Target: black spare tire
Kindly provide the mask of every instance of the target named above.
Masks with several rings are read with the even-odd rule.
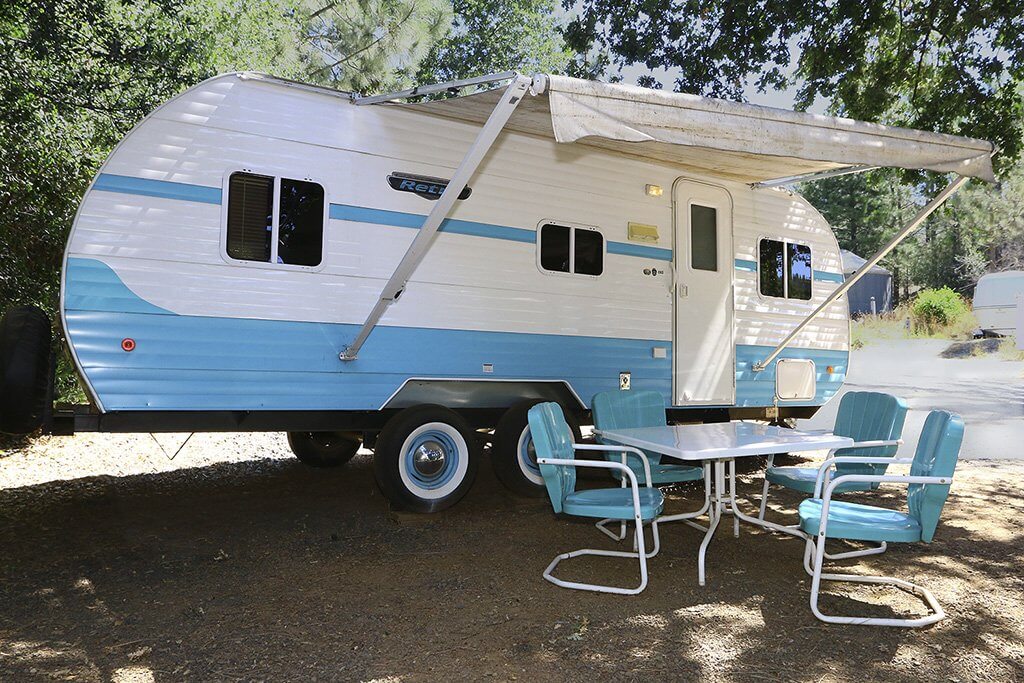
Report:
[[[288,432],[288,439],[289,445],[294,455],[303,463],[312,467],[324,468],[340,466],[351,460],[357,453],[362,443],[361,433],[353,432]]]
[[[15,434],[27,434],[43,426],[50,378],[50,361],[52,337],[51,325],[48,316],[38,307],[29,305],[10,309],[0,320],[0,432]]]

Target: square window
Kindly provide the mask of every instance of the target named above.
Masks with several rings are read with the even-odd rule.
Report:
[[[565,273],[593,276],[599,276],[603,273],[604,243],[603,235],[596,229],[573,227],[549,223],[542,226],[539,232],[539,260],[541,269],[548,272]]]
[[[228,184],[226,240],[227,256],[235,260],[312,267],[319,266],[323,262],[325,213],[325,192],[322,186],[314,182],[261,175],[245,172],[236,172],[230,176]]]

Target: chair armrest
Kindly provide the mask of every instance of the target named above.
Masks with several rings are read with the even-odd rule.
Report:
[[[880,458],[876,456],[834,456],[830,455],[820,466],[816,479],[813,497],[821,497],[822,489],[823,484],[827,484],[830,478],[829,473],[830,468],[837,464],[848,463],[871,464],[877,464],[882,460],[886,465],[893,464],[908,464],[913,462],[912,458]]]
[[[903,444],[903,439],[894,439],[892,440],[871,440],[855,442],[850,446],[838,450],[845,450],[851,448],[866,448],[892,446],[898,446]],[[848,456],[852,458],[857,456]]]
[[[635,474],[628,466],[617,462],[589,460],[537,458],[537,463],[565,467],[587,467],[605,469],[613,469],[622,471],[624,479],[628,478],[636,518],[640,517],[639,487]]]
[[[649,460],[644,452],[637,448],[628,446],[595,444],[573,444],[574,450],[588,451],[619,452],[623,452],[623,465],[625,465],[625,453],[631,453],[638,456],[641,460],[643,465],[646,478],[647,486],[651,487],[652,475]]]
[[[828,519],[828,511],[834,489],[841,484],[848,482],[876,483],[895,482],[910,484],[931,484],[948,485],[952,483],[952,477],[917,476],[909,475],[874,475],[851,474],[839,476],[828,484],[822,497],[822,504],[818,535],[824,538],[827,527]]]

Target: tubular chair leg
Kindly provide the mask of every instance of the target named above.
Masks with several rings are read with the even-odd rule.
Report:
[[[555,585],[565,588],[617,594],[633,595],[638,594],[646,588],[648,581],[647,559],[657,554],[660,549],[660,540],[657,529],[656,522],[652,522],[655,547],[649,555],[646,550],[643,529],[643,522],[638,516],[634,519],[636,530],[635,534],[637,551],[633,552],[601,550],[593,549],[583,549],[561,554],[555,557],[545,570],[543,574],[544,578]],[[553,576],[552,572],[562,560],[589,555],[596,556],[638,558],[641,578],[639,585],[635,588],[625,588],[561,580]]]
[[[758,518],[763,521],[765,517],[770,482],[766,478],[763,483],[762,493],[760,503]]]
[[[618,542],[623,540],[626,538],[628,525],[625,520],[603,519],[595,523],[596,528],[614,541]],[[608,529],[606,526],[609,522],[619,521],[619,530],[617,534]]]
[[[825,558],[824,545],[825,538],[820,538],[816,541],[807,537],[804,556],[804,569],[812,578],[810,601],[811,610],[818,619],[828,623],[917,628],[935,623],[945,618],[945,613],[932,593],[925,588],[904,580],[892,577],[823,573],[822,566]],[[895,586],[915,594],[923,600],[933,612],[929,615],[911,619],[856,617],[823,614],[820,609],[818,603],[821,580]]]

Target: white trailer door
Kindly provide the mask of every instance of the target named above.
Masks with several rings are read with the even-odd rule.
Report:
[[[674,321],[673,391],[674,405],[733,405],[735,401],[735,374],[732,198],[724,188],[680,178],[673,185],[674,229]]]

